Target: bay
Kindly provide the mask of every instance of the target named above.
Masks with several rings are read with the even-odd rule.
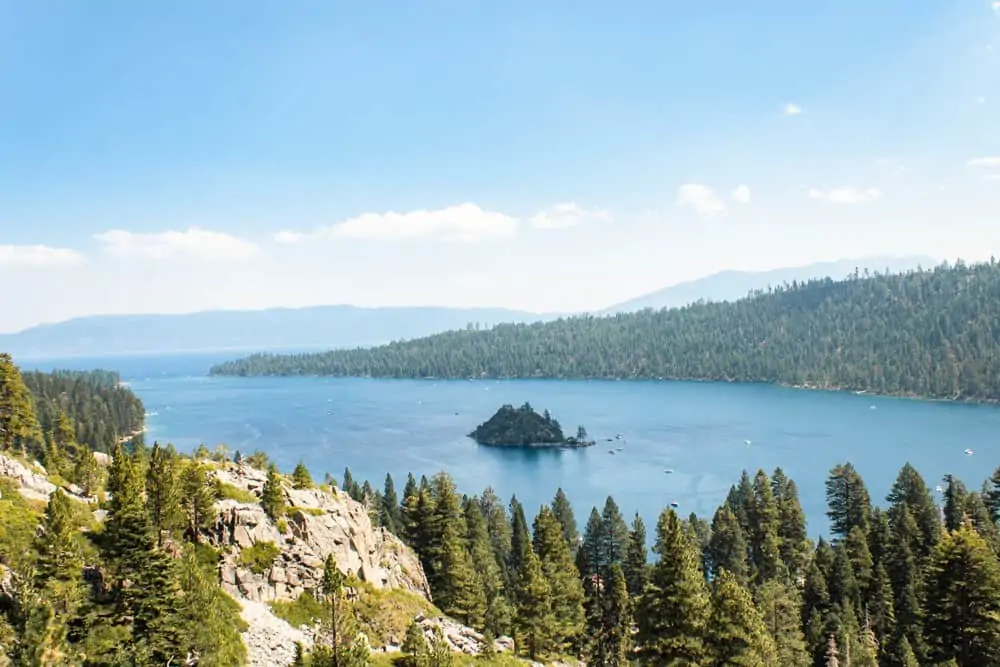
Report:
[[[797,483],[813,537],[827,531],[824,482],[830,467],[850,460],[862,474],[875,501],[881,503],[902,464],[913,463],[933,489],[947,472],[956,475],[975,490],[1000,462],[1000,409],[992,406],[944,403],[793,389],[754,384],[632,381],[460,381],[309,378],[208,378],[209,367],[229,354],[58,360],[31,363],[36,368],[107,368],[119,370],[149,411],[147,441],[171,442],[183,451],[223,443],[246,454],[260,448],[286,472],[301,459],[319,480],[326,471],[341,481],[346,466],[356,478],[381,489],[386,472],[391,472],[400,492],[409,473],[430,475],[442,470],[451,474],[463,493],[479,493],[489,484],[506,500],[516,493],[530,517],[562,487],[572,501],[579,523],[584,523],[592,506],[600,507],[611,494],[628,518],[638,510],[651,529],[660,510],[673,501],[683,515],[693,512],[709,519],[743,469],[772,471],[779,466]],[[549,409],[570,434],[582,423],[598,445],[578,450],[527,450],[481,447],[465,436],[504,403],[519,405],[527,401],[538,410]]]

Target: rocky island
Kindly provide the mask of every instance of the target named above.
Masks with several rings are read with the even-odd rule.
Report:
[[[469,436],[481,445],[515,447],[581,447],[593,445],[594,441],[588,439],[586,429],[582,426],[578,427],[576,436],[565,437],[558,421],[546,410],[541,415],[527,402],[517,409],[506,403],[487,421],[477,427]]]

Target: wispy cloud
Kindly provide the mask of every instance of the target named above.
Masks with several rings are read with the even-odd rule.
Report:
[[[793,103],[788,103],[784,108],[784,115],[798,115],[803,113],[803,109],[799,106]]]
[[[807,192],[810,199],[823,201],[834,204],[860,204],[872,202],[881,198],[883,193],[878,188],[868,188],[843,187],[826,190],[812,188]]]
[[[537,228],[544,229],[567,229],[578,226],[587,222],[613,222],[613,217],[608,210],[597,209],[587,210],[573,202],[567,202],[558,204],[540,211],[530,219],[531,224]]]
[[[983,168],[987,169],[996,168],[1000,168],[1000,156],[986,156],[972,159],[967,162],[967,166],[974,168]]]
[[[310,239],[335,238],[396,242],[422,239],[462,242],[469,243],[511,237],[517,233],[519,222],[516,218],[497,212],[487,211],[471,202],[436,210],[422,210],[407,212],[366,213],[310,232],[282,231],[275,234],[274,240],[284,243],[295,243]]]
[[[192,227],[185,231],[168,231],[156,233],[138,233],[117,229],[98,234],[94,238],[104,245],[104,251],[112,256],[163,259],[188,258],[204,260],[240,260],[249,258],[257,253],[258,247],[253,243],[225,233]]]
[[[676,202],[678,206],[688,206],[701,216],[707,217],[725,212],[727,208],[725,204],[710,187],[702,184],[689,183],[679,186]]]
[[[0,245],[0,266],[42,266],[46,267],[75,265],[83,263],[85,259],[81,253],[71,249],[51,247],[44,245]]]
[[[731,196],[734,201],[743,204],[748,204],[751,199],[751,192],[750,187],[744,184],[740,184],[732,191]]]

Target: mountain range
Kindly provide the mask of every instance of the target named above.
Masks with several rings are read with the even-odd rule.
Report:
[[[473,325],[487,327],[498,323],[554,320],[561,315],[496,308],[402,307],[367,308],[345,305],[296,308],[278,308],[250,311],[216,310],[190,314],[98,315],[35,326],[16,333],[0,334],[0,349],[19,358],[52,358],[203,351],[315,350],[377,345],[397,340],[406,340]],[[739,299],[752,290],[819,277],[843,278],[856,270],[900,272],[921,266],[930,267],[938,262],[925,256],[848,259],[759,272],[725,271],[674,285],[594,313],[604,315],[650,308],[679,307],[700,300],[721,301]]]

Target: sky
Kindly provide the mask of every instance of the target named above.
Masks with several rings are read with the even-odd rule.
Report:
[[[1000,6],[998,0],[768,0],[532,1],[404,0],[385,2],[235,0],[142,2],[0,0],[0,333],[83,315],[327,304],[497,306],[552,312],[594,309],[722,269],[761,270],[848,257],[925,254],[941,259],[984,260],[1000,248]]]

